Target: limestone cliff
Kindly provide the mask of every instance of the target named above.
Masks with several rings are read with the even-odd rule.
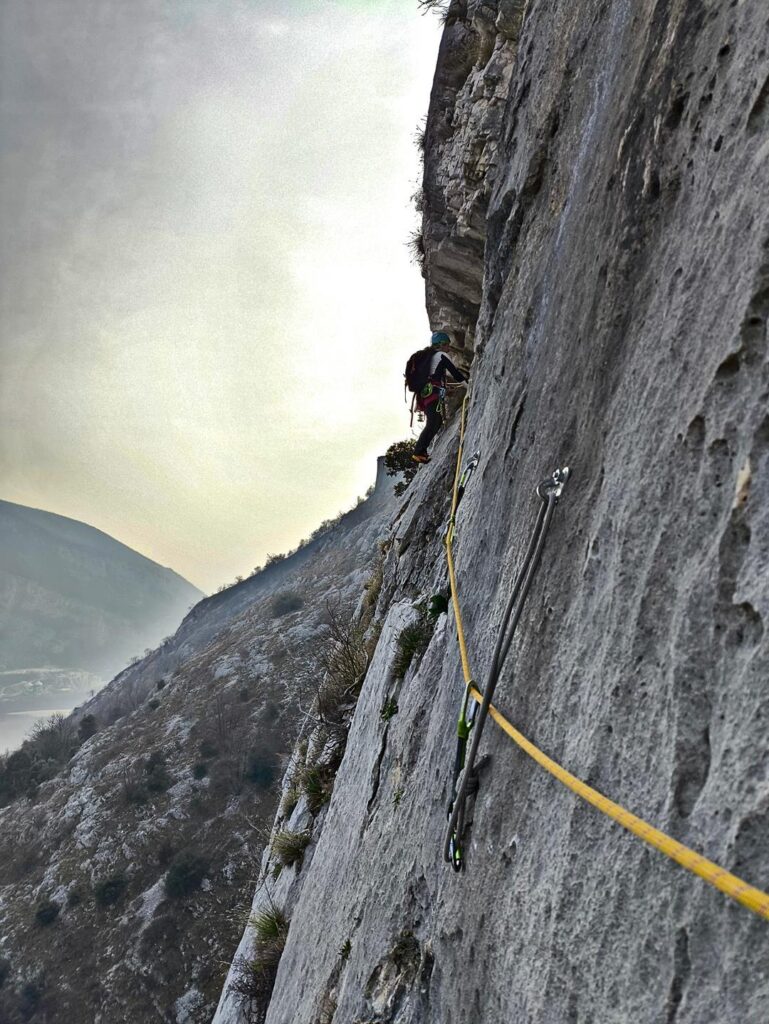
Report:
[[[467,451],[480,450],[480,465],[460,508],[456,549],[460,591],[475,677],[484,679],[496,630],[537,509],[533,487],[559,464],[573,468],[495,701],[528,737],[587,782],[755,885],[769,888],[769,756],[766,743],[769,591],[769,375],[766,356],[769,303],[769,23],[765,4],[683,0],[500,3],[453,0],[449,8],[426,134],[424,238],[428,312],[474,354]],[[329,805],[283,807],[275,830],[301,832],[308,841],[303,857],[283,869],[268,849],[254,910],[279,912],[282,951],[266,1016],[267,1024],[546,1024],[677,1024],[759,1024],[766,1016],[766,923],[650,849],[570,794],[488,723],[482,750],[492,755],[476,801],[465,874],[453,875],[441,856],[462,679],[452,614],[440,618],[423,653],[402,671],[403,629],[423,619],[420,602],[447,584],[441,541],[457,444],[456,419],[411,487],[396,520],[373,623],[381,632],[349,728]],[[243,968],[264,955],[263,917],[240,943],[240,986],[233,970],[214,1020],[226,1024],[261,1018],[265,994],[242,988]],[[316,727],[289,767],[286,790],[308,758],[324,758],[323,727]]]

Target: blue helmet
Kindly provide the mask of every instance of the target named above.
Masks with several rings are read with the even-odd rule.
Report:
[[[436,346],[450,343],[450,339],[447,333],[443,331],[433,331],[431,338],[431,345]]]

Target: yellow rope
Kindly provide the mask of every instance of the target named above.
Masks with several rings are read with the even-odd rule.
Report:
[[[457,628],[457,633],[464,678],[467,685],[473,683],[459,602],[452,548],[455,525],[455,517],[458,500],[458,492],[463,454],[465,425],[466,417],[467,396],[464,397],[461,410],[459,448],[454,478],[451,513],[446,538],[446,550],[452,600]]]
[[[752,911],[769,920],[769,895],[754,887],[662,832],[580,780],[550,758],[517,730],[497,708],[491,705],[488,712],[498,726],[525,752],[570,790],[636,836]],[[478,704],[482,703],[483,696],[473,684],[456,584],[456,577],[452,549],[464,439],[467,397],[462,406],[460,425],[460,442],[454,484],[451,513],[446,539],[446,549],[452,599],[455,615],[464,679],[472,697]]]

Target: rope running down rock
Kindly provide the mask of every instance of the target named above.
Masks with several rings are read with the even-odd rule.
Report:
[[[467,684],[458,730],[460,735],[454,774],[455,782],[462,765],[462,731],[466,736],[472,733],[472,741],[463,772],[451,809],[444,849],[444,857],[458,871],[462,865],[461,841],[464,831],[467,799],[471,785],[475,785],[474,772],[475,761],[494,692],[508,653],[539,563],[554,510],[568,477],[568,468],[555,471],[553,475],[537,487],[536,492],[541,502],[525,556],[503,615],[477,720],[474,715],[466,716],[469,684]],[[447,553],[451,549],[456,508],[452,502],[453,507],[446,539]],[[452,597],[456,590],[455,575],[452,571]],[[460,497],[459,488],[455,488],[457,505]],[[465,405],[463,404],[462,426],[464,426]],[[455,601],[455,613],[459,605]]]
[[[639,838],[742,905],[769,921],[769,895],[754,887],[664,833],[586,784],[549,757],[516,729],[496,707],[489,703],[488,714],[509,737],[535,761],[574,793]],[[475,702],[482,705],[484,698],[475,685],[471,673],[456,583],[456,576],[452,549],[461,463],[463,452],[467,398],[462,407],[460,426],[460,439],[449,527],[446,536],[446,549],[452,598],[466,690]]]

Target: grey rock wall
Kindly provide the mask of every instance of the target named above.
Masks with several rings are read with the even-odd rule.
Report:
[[[523,0],[507,0],[501,4],[470,0],[454,0],[448,11],[432,93],[425,136],[425,169],[423,187],[423,236],[425,252],[424,270],[428,316],[434,329],[448,329],[457,348],[472,351],[475,325],[482,296],[486,217],[497,160],[501,122],[510,86],[524,6]]]
[[[480,19],[495,30],[491,54],[508,47],[493,5],[452,4],[431,106],[426,174],[446,198],[440,238],[426,224],[428,307],[475,343],[467,450],[480,449],[481,463],[461,506],[455,550],[471,660],[480,681],[488,667],[494,635],[536,512],[535,483],[562,463],[573,469],[495,702],[528,737],[590,784],[759,887],[769,889],[769,757],[766,740],[769,589],[769,371],[766,364],[769,299],[769,16],[763,3],[609,0],[603,3],[530,2],[518,36],[496,134],[496,157],[480,239],[461,259],[477,289],[442,287],[432,271],[473,219],[447,197],[474,191],[446,142],[437,158],[430,144],[451,123],[453,139],[483,121],[483,103],[458,103],[445,78]],[[767,924],[614,825],[561,787],[489,724],[481,749],[492,756],[476,801],[465,874],[455,876],[440,859],[461,681],[453,615],[441,620],[421,661],[397,684],[393,671],[395,640],[413,603],[446,583],[440,533],[447,512],[456,441],[455,419],[409,492],[396,525],[378,608],[384,627],[354,718],[330,806],[316,826],[314,855],[285,901],[291,922],[267,1024],[475,1024],[759,1024],[767,1018]],[[397,692],[398,713],[387,723],[380,714],[383,697]],[[484,49],[464,84],[492,59]],[[217,1021],[245,1020],[233,1005]]]

